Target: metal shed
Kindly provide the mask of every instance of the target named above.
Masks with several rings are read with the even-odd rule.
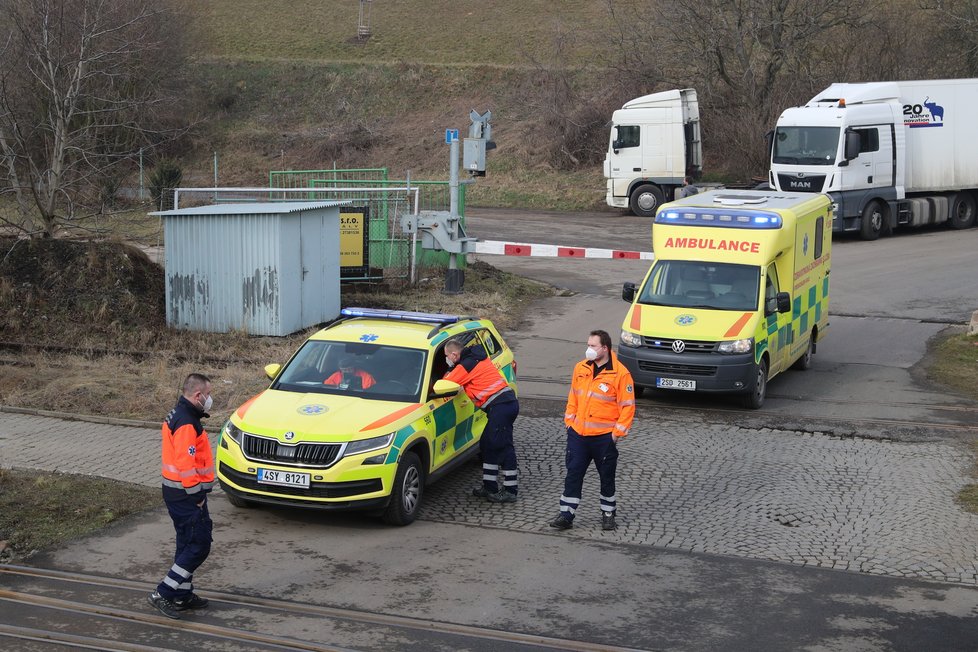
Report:
[[[284,335],[335,318],[340,312],[340,206],[349,205],[348,201],[318,201],[210,205],[150,213],[163,217],[167,325],[175,328],[209,332],[227,332],[237,329],[256,335]]]

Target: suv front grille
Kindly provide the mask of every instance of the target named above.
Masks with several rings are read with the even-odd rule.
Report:
[[[243,433],[243,451],[246,458],[253,461],[316,468],[327,468],[336,462],[343,445],[332,443],[309,443],[285,444],[271,438],[261,437],[247,433]]]

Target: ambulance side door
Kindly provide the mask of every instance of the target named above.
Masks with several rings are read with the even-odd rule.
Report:
[[[768,266],[765,284],[764,307],[768,339],[768,347],[770,362],[769,377],[784,369],[790,352],[791,336],[791,312],[779,313],[777,309],[777,293],[782,290],[775,265],[772,264]]]

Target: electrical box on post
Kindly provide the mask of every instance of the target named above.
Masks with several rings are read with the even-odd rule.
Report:
[[[471,176],[485,176],[486,172],[486,141],[480,138],[465,138],[463,142],[463,167]]]

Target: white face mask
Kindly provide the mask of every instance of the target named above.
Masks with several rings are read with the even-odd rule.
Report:
[[[202,412],[209,412],[213,404],[212,396],[207,396],[202,407]]]
[[[590,347],[587,347],[585,353],[585,358],[589,361],[593,361],[598,358],[598,354],[596,350]]]
[[[446,357],[446,362],[449,368],[453,368],[456,364],[453,359],[447,356]]]

